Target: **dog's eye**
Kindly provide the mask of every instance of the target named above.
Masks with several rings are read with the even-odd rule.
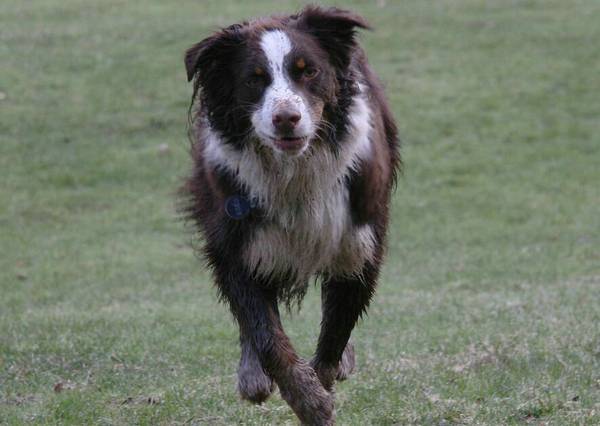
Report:
[[[258,75],[254,75],[246,79],[245,83],[247,87],[255,89],[258,88],[262,87],[264,83],[264,79],[262,76]]]
[[[319,69],[315,67],[306,67],[303,72],[303,77],[306,79],[312,79],[316,77],[319,73]]]

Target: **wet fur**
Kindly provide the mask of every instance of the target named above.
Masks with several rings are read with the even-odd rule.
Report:
[[[344,379],[354,368],[354,350],[348,343],[351,331],[373,296],[384,251],[390,196],[400,162],[396,128],[380,84],[368,65],[364,54],[356,42],[355,30],[368,27],[363,19],[347,11],[307,7],[297,15],[267,18],[235,25],[222,30],[189,49],[185,59],[189,79],[194,81],[191,127],[193,171],[181,191],[186,215],[195,222],[204,239],[203,254],[212,270],[222,300],[227,302],[240,327],[241,356],[238,387],[243,398],[259,403],[265,400],[277,384],[283,397],[304,424],[333,424],[334,418],[332,386],[335,379]],[[289,55],[298,54],[323,65],[318,78],[294,85],[298,98],[306,103],[317,129],[306,151],[297,156],[286,156],[272,149],[256,133],[256,108],[263,106],[264,96],[243,84],[244,69],[269,65],[260,49],[264,34],[280,30],[295,46]],[[309,364],[298,357],[284,331],[279,317],[278,302],[288,304],[302,299],[309,281],[315,277],[322,285],[323,317],[316,355]],[[249,215],[241,220],[234,220],[224,213],[225,200],[232,195],[240,195],[257,203]]]

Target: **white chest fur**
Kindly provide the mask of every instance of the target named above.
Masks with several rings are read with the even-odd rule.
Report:
[[[364,262],[372,256],[374,244],[372,231],[369,224],[357,227],[352,224],[350,215],[348,191],[342,181],[332,182],[321,191],[299,204],[293,203],[279,214],[273,210],[269,215],[270,222],[256,230],[246,249],[244,259],[249,268],[263,275],[291,272],[300,285],[316,273],[347,274],[359,273]]]
[[[347,140],[342,143],[337,155],[315,142],[303,156],[293,158],[274,152],[257,141],[250,143],[248,148],[238,151],[222,143],[217,134],[211,133],[205,142],[205,158],[210,163],[228,168],[239,180],[251,197],[256,198],[265,214],[265,224],[255,229],[244,251],[244,261],[249,269],[260,275],[274,275],[292,273],[299,285],[305,282],[314,274],[323,273],[352,275],[360,273],[365,262],[373,256],[375,242],[371,225],[353,226],[350,214],[349,193],[344,181],[348,173],[371,154],[370,138],[370,110],[362,97],[356,97],[349,113],[349,128]]]

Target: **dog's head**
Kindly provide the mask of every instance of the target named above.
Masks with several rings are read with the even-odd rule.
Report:
[[[355,32],[357,28],[369,28],[360,16],[335,8],[307,7],[297,15],[247,22],[230,26],[195,45],[186,52],[185,59],[188,80],[195,79],[195,92],[200,91],[202,106],[212,126],[234,144],[241,145],[254,138],[277,152],[293,156],[300,155],[319,134],[331,126],[326,111],[336,107],[340,90],[340,78],[346,75],[356,43]]]

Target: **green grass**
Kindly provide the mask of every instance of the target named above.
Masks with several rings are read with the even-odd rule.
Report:
[[[354,2],[354,7],[378,29],[361,37],[373,64],[384,80],[403,135],[405,170],[395,195],[388,258],[372,310],[353,334],[358,357],[358,374],[337,386],[338,423],[355,425],[546,424],[598,424],[600,420],[600,195],[600,3],[593,0],[453,1],[389,0],[385,2]],[[204,1],[166,2],[3,0],[0,9],[0,340],[0,424],[295,424],[296,420],[277,394],[261,408],[240,402],[234,388],[238,353],[236,329],[225,307],[218,304],[209,277],[190,249],[191,232],[176,218],[174,191],[188,170],[186,115],[191,88],[186,82],[182,58],[184,50],[216,28],[250,16],[298,9],[297,1]],[[312,289],[300,314],[285,317],[285,326],[300,352],[308,357],[314,348],[319,318],[318,292]],[[168,152],[160,154],[159,145],[168,144]]]

